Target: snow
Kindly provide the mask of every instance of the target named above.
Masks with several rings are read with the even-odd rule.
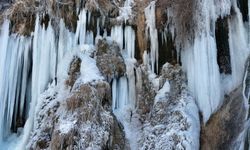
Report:
[[[165,98],[167,93],[171,92],[170,91],[170,86],[169,81],[166,81],[163,86],[157,93],[156,97],[155,98],[155,103],[160,102],[158,101],[167,100]]]
[[[217,0],[216,2],[215,0],[216,14],[222,18],[230,14],[230,12],[232,4],[231,0]]]
[[[121,20],[126,22],[128,20],[133,17],[132,10],[132,6],[134,2],[133,0],[127,0],[124,2],[124,6],[123,7],[119,7],[119,17],[118,15],[117,20]]]
[[[143,135],[139,141],[142,145],[139,149],[143,150],[144,149],[176,149],[180,150],[184,149],[191,150],[195,149],[199,149],[199,145],[200,125],[198,110],[193,98],[184,92],[179,98],[175,99],[175,104],[168,102],[172,100],[165,96],[166,101],[159,101],[155,103],[153,108],[155,112],[161,114],[165,114],[163,118],[159,120],[156,115],[143,125],[142,135]],[[152,121],[157,118],[157,123]]]
[[[81,66],[81,75],[82,73],[81,79],[82,83],[86,83],[96,80],[103,80],[104,78],[102,77],[100,72],[99,71],[99,70],[96,65],[96,61],[92,58],[90,58],[90,57],[86,55],[82,55],[82,57],[80,57],[82,61]]]
[[[76,123],[76,120],[73,121],[69,120],[60,120],[60,121],[59,125],[60,123],[59,127],[60,133],[64,134],[67,133],[72,129],[73,129]]]

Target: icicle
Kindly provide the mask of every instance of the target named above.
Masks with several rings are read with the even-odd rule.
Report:
[[[11,126],[16,125],[16,121],[18,118],[28,118],[25,123],[23,134],[19,137],[19,141],[11,140],[18,146],[13,146],[12,149],[24,149],[34,125],[35,114],[40,95],[47,87],[52,80],[56,79],[58,62],[59,64],[67,51],[71,50],[75,47],[79,49],[79,47],[84,46],[85,43],[92,44],[94,43],[93,32],[86,32],[86,11],[84,10],[80,13],[76,34],[72,33],[66,28],[64,23],[60,20],[59,31],[59,39],[56,41],[55,32],[50,22],[46,30],[44,26],[40,26],[39,17],[36,17],[35,30],[31,38],[13,35],[9,36],[9,21],[4,21],[1,29],[0,36],[0,97],[0,146],[8,150],[8,144],[3,141],[11,135]],[[32,75],[29,74],[32,66]],[[31,54],[31,49],[32,51],[32,57]]]
[[[86,38],[86,42],[85,43],[90,45],[94,45],[94,36],[92,31],[87,31]]]
[[[88,11],[88,18],[87,16],[88,20],[87,22],[89,26],[91,23],[91,11]]]
[[[124,34],[125,38],[125,49],[127,52],[128,58],[134,58],[135,56],[135,33],[131,26],[126,26],[125,29],[124,33],[125,35]]]
[[[6,95],[7,86],[5,87],[3,86],[8,84],[5,83],[7,82],[5,79],[8,72],[7,73],[5,69],[5,65],[7,54],[7,50],[9,35],[9,21],[4,21],[4,22],[1,29],[0,42],[0,57],[1,55],[0,64],[0,100],[1,98],[0,105],[0,112],[1,110],[0,117],[0,141],[4,140],[3,139],[3,135],[5,130],[4,129],[5,109],[6,103],[5,99],[6,99],[5,95]]]
[[[183,66],[187,72],[188,82],[190,89],[194,94],[196,98],[199,107],[203,114],[204,123],[209,119],[210,115],[214,112],[221,103],[220,82],[220,78],[219,69],[217,63],[217,52],[214,38],[209,36],[202,35],[202,38],[196,38],[194,42],[194,46],[190,48],[183,51],[182,54],[182,60]]]
[[[228,23],[229,25],[229,39],[230,55],[232,71],[232,78],[230,83],[228,83],[227,87],[224,91],[229,92],[235,88],[240,84],[241,84],[244,72],[244,65],[247,58],[249,54],[249,48],[247,42],[247,37],[245,29],[243,23],[242,16],[238,7],[237,6],[236,1],[234,4],[234,10],[236,11],[236,15],[232,17],[231,18]]]
[[[79,43],[78,42],[78,40],[80,45],[84,44],[85,40],[86,32],[87,16],[87,12],[83,9],[80,14],[79,17],[79,19],[77,23],[77,26],[75,38],[75,44]]]
[[[113,28],[112,26],[111,33],[111,37],[113,41],[116,41],[119,46],[120,49],[123,50],[123,30],[122,26],[114,26]]]
[[[73,44],[74,34],[72,33],[67,29],[66,28],[64,23],[62,19],[60,21],[59,29],[59,33],[58,50],[58,63],[60,63],[64,56],[66,52],[72,50],[72,49],[74,46]],[[76,44],[75,42],[74,44]]]
[[[113,110],[117,109],[117,79],[113,79],[112,86],[112,110],[115,111]]]
[[[38,102],[39,95],[46,89],[48,84],[51,80],[55,78],[56,68],[56,55],[55,36],[54,31],[50,23],[49,24],[46,31],[44,27],[41,28],[39,24],[39,17],[37,17],[33,42],[33,65],[32,72],[33,70],[32,77],[32,100],[30,104],[29,116],[26,122],[24,127],[22,140],[20,142],[18,147],[22,147],[24,148],[26,143],[33,128],[33,124],[35,116],[35,112],[36,106]]]
[[[99,36],[100,36],[100,18],[97,18],[97,22],[96,26],[97,32],[96,37]]]
[[[155,72],[155,66],[156,68],[156,73],[158,73],[158,33],[156,28],[155,17],[155,1],[152,1],[149,6],[145,8],[146,26],[146,34],[150,40],[150,59],[151,71],[154,72]]]
[[[188,85],[190,89],[193,93],[196,99],[196,101],[203,115],[203,122],[206,123],[213,112],[216,111],[221,104],[222,95],[220,86],[220,79],[219,68],[217,62],[217,51],[215,37],[215,22],[216,18],[214,5],[212,1],[205,1],[202,8],[203,12],[204,23],[201,27],[201,34],[199,31],[196,35],[193,45],[188,47],[184,50],[182,52],[181,56],[183,67],[187,74],[188,81]]]
[[[28,58],[29,50],[31,42],[31,38],[27,38],[18,36],[9,36],[9,22],[5,21],[2,27],[0,37],[0,53],[1,57],[0,64],[0,100],[1,98],[0,105],[1,116],[0,121],[0,145],[2,146],[3,142],[8,138],[11,133],[11,128],[12,124],[16,125],[16,119],[19,117],[24,117],[24,114],[22,114],[24,107],[25,100],[24,98],[26,94],[26,86],[28,79]],[[18,115],[18,108],[22,112]],[[19,102],[21,104],[18,106]]]
[[[134,72],[135,65],[134,67],[135,62],[131,61],[127,61],[126,65],[128,84],[128,103],[130,106],[130,108],[134,108],[135,107],[136,97],[136,89],[135,74],[135,70]]]

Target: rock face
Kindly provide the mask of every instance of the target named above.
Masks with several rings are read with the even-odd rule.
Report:
[[[41,97],[38,111],[36,115],[35,129],[31,137],[31,139],[27,148],[30,149],[49,149],[53,150],[64,149],[127,149],[127,144],[124,133],[122,130],[122,126],[117,122],[116,118],[112,115],[111,108],[111,90],[109,83],[102,80],[98,80],[87,83],[79,83],[78,79],[82,76],[80,71],[82,59],[76,56],[72,59],[68,73],[68,77],[66,80],[66,86],[58,86],[62,84],[50,87]]]
[[[243,81],[243,85],[241,85],[233,91],[224,97],[224,103],[220,109],[214,114],[212,116],[206,125],[202,125],[201,132],[201,150],[226,149],[237,149],[240,147],[245,147],[246,150],[249,146],[249,129],[248,125],[249,113],[248,109],[249,97],[249,90],[250,92],[249,84],[250,78],[249,73],[250,69],[249,64],[250,60],[248,58],[245,65],[245,73]],[[245,136],[247,138],[244,140]]]
[[[99,40],[97,44],[97,52],[96,54],[97,66],[100,70],[104,77],[105,76],[107,80],[107,81],[111,82],[112,79],[120,77],[124,75],[126,71],[126,68],[125,63],[121,54],[119,46],[115,43],[113,43],[109,44],[106,40]]]
[[[159,87],[161,87],[154,99],[150,112],[146,118],[142,130],[142,137],[139,142],[141,145],[141,149],[193,149],[199,149],[199,143],[195,142],[195,138],[199,138],[199,123],[198,110],[194,102],[193,97],[189,93],[186,86],[185,81],[185,77],[179,66],[173,66],[169,64],[164,64],[161,74],[159,78],[163,84]]]
[[[245,101],[242,94],[242,88],[240,87],[235,90],[225,97],[225,101],[223,105],[210,119],[207,124],[202,126],[201,133],[201,149],[204,150],[225,149],[234,149],[238,147],[244,141],[237,141],[240,135],[244,130],[246,122],[246,119],[247,109],[245,106]]]

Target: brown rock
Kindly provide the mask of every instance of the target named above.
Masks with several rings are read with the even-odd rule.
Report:
[[[208,122],[204,125],[202,126],[201,135],[201,149],[204,150],[210,150],[229,149],[227,150],[234,149],[232,148],[239,149],[237,147],[239,143],[236,143],[237,138],[242,131],[243,131],[245,123],[246,123],[246,115],[247,111],[244,105],[244,100],[242,94],[242,89],[243,88],[239,87],[238,88],[225,97],[225,101],[223,105],[216,113],[212,115]]]
[[[107,81],[110,82],[114,78],[120,77],[124,75],[126,71],[126,68],[125,63],[121,54],[119,47],[116,43],[108,44],[108,42],[104,40],[99,40],[97,45],[96,62],[97,66],[102,74],[102,75],[106,77]]]

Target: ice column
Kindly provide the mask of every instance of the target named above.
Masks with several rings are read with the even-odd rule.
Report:
[[[158,40],[158,32],[157,32],[155,20],[156,20],[155,15],[155,1],[152,1],[149,6],[145,8],[146,26],[146,34],[147,36],[150,40],[150,61],[149,61],[151,66],[151,70],[154,74],[156,67],[156,73],[158,73]]]
[[[229,85],[228,84],[228,89],[224,89],[227,91],[225,92],[229,92],[235,88],[240,84],[241,84],[244,72],[244,66],[247,58],[249,54],[249,48],[247,38],[247,32],[243,24],[242,16],[238,7],[237,8],[236,0],[233,5],[233,7],[236,12],[236,14],[228,20],[229,28],[229,39],[230,55],[232,71],[232,78]]]
[[[220,77],[219,68],[217,62],[217,51],[215,37],[215,21],[216,19],[215,14],[215,10],[214,6],[213,1],[204,1],[202,7],[203,13],[202,11],[203,18],[200,23],[201,27],[201,32],[196,33],[195,40],[194,38],[194,43],[183,50],[181,55],[182,57],[182,62],[184,70],[187,72],[188,84],[189,87],[196,99],[196,101],[203,115],[203,122],[207,122],[207,121],[212,113],[217,110],[221,103],[222,95],[220,86]]]

